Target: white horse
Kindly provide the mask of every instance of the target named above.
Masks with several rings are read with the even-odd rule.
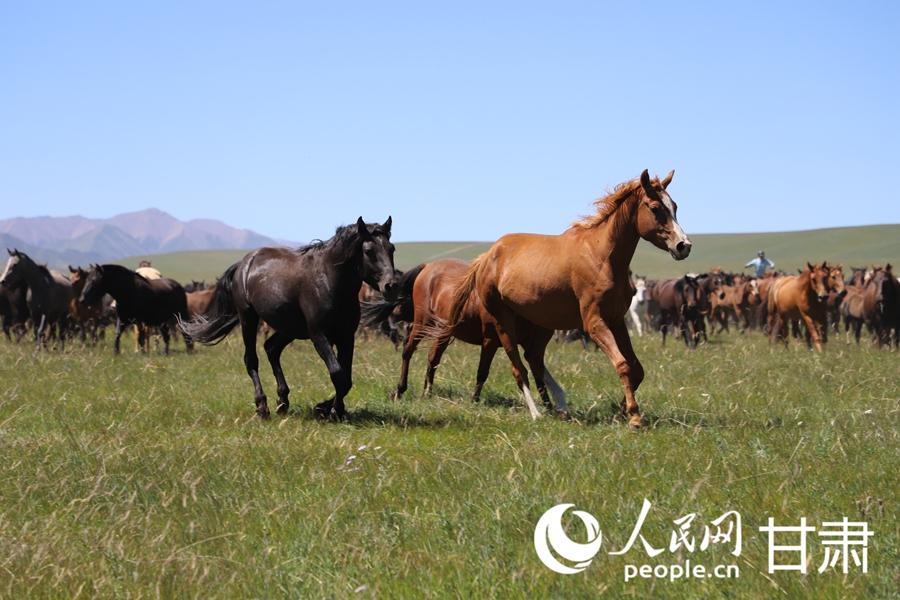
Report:
[[[646,296],[646,277],[635,276],[634,281],[636,291],[632,298],[629,312],[633,320],[635,328],[639,336],[642,337],[642,327],[641,320],[637,311],[637,307],[645,302]]]

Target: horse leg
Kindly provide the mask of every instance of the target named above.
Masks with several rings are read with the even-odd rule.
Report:
[[[471,399],[477,403],[480,399],[480,394],[484,384],[488,377],[493,359],[497,351],[500,347],[499,341],[493,337],[485,337],[482,343],[481,348],[478,368],[476,376],[476,385]]]
[[[352,387],[352,373],[350,369],[353,355],[353,334],[349,334],[349,342],[345,339],[336,344],[338,351],[336,355],[331,342],[321,331],[310,331],[310,338],[317,352],[328,368],[335,393],[333,398],[314,406],[314,414],[324,418],[342,420],[345,416],[346,412],[344,408],[343,399]]]
[[[541,416],[536,406],[530,388],[527,371],[518,350],[518,344],[516,338],[515,315],[501,300],[483,296],[482,300],[488,313],[492,315],[499,315],[494,324],[499,340],[505,351],[511,363],[512,372],[518,387],[524,396],[526,405],[534,421]]]
[[[525,358],[531,368],[540,395],[544,404],[550,406],[552,397],[555,402],[555,413],[558,418],[566,418],[568,414],[568,409],[565,399],[565,393],[546,368],[544,361],[546,348],[552,335],[552,331],[533,327],[532,333],[529,337],[525,346]]]
[[[256,413],[259,418],[266,419],[271,415],[267,403],[267,398],[263,390],[258,373],[259,363],[256,347],[257,328],[259,319],[258,315],[250,309],[239,315],[242,335],[245,348],[244,361],[246,369],[254,385]]]
[[[430,396],[432,392],[435,373],[443,354],[452,340],[452,336],[445,333],[438,337],[435,341],[428,355],[426,375],[423,395]]]
[[[633,305],[629,310],[630,315],[631,315],[634,326],[637,332],[639,337],[642,337],[642,327],[641,320],[636,309]]]
[[[604,352],[612,363],[623,384],[624,390],[624,398],[621,403],[622,415],[626,417],[630,416],[629,424],[632,429],[638,429],[642,426],[639,408],[634,395],[644,377],[644,370],[635,354],[623,319],[610,325],[600,317],[599,310],[595,310],[584,319],[593,338]]]
[[[124,326],[123,322],[117,316],[116,325],[114,345],[114,354],[116,355],[120,354],[120,340]]]
[[[823,347],[818,324],[811,316],[801,313],[801,316],[806,325],[807,329],[806,336],[808,349],[811,349],[810,338],[814,343],[819,353],[823,352]]]
[[[170,336],[168,324],[163,323],[159,328],[159,329],[164,341],[164,355],[168,356],[169,352],[169,348]]]
[[[390,393],[390,400],[397,400],[401,398],[403,393],[408,389],[408,374],[410,361],[420,341],[420,331],[422,323],[414,322],[407,335],[403,345],[403,350],[401,356],[401,373],[396,389]]]
[[[44,342],[43,338],[45,331],[47,327],[47,319],[46,314],[41,314],[39,324],[35,329],[35,345],[36,343],[35,354],[36,354],[40,351],[42,347]]]
[[[286,383],[280,361],[280,357],[285,347],[293,341],[290,337],[276,331],[272,336],[265,340],[264,344],[264,348],[276,379],[278,399],[276,405],[276,412],[281,415],[287,414],[289,406],[289,402],[288,397],[290,390]]]

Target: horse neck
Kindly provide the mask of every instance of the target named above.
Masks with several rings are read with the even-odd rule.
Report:
[[[108,269],[104,271],[102,278],[102,289],[105,293],[109,293],[113,298],[119,301],[123,294],[136,287],[135,282],[137,275],[133,272],[123,269]]]
[[[601,267],[606,266],[618,277],[627,278],[630,265],[640,239],[635,221],[637,204],[639,199],[635,193],[632,196],[624,200],[606,220],[591,228],[578,228],[582,236],[588,241],[599,261]]]
[[[333,289],[351,292],[357,297],[362,287],[363,281],[359,272],[359,252],[353,252],[349,259],[343,249],[335,247],[321,255],[322,264]]]
[[[30,257],[24,257],[24,259],[20,256],[20,264],[23,269],[24,278],[29,288],[33,290],[38,290],[43,289],[49,286],[53,275],[45,274]]]

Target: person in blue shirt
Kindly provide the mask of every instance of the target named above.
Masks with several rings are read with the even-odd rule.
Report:
[[[774,269],[775,265],[774,263],[766,259],[764,251],[758,251],[758,257],[746,264],[744,268],[755,267],[755,274],[757,278],[762,278],[765,274],[766,269],[770,267]]]

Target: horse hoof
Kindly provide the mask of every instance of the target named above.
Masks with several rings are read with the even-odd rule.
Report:
[[[558,410],[554,412],[555,416],[557,420],[561,420],[564,421],[569,420],[569,415],[568,411]]]
[[[285,401],[286,402],[279,403],[276,408],[276,413],[279,415],[287,415],[289,407],[289,402]]]
[[[640,431],[643,427],[642,421],[640,415],[634,415],[629,422],[629,426],[632,431]]]
[[[389,395],[389,399],[392,401],[397,401],[400,397],[400,393],[396,390],[392,390]]]
[[[267,407],[263,409],[257,409],[256,411],[256,417],[262,420],[268,420],[270,417],[270,413]]]

